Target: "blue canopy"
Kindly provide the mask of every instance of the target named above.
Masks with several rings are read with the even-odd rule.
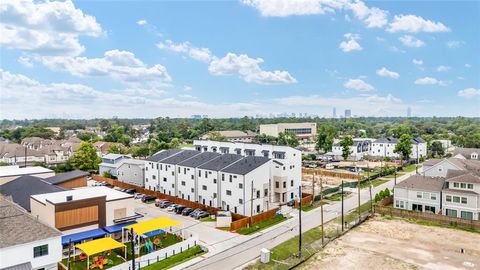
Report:
[[[136,221],[130,221],[125,223],[117,224],[109,226],[103,228],[104,231],[110,234],[119,232],[121,231],[123,227],[131,225],[137,223]]]
[[[107,233],[102,229],[98,228],[96,229],[90,230],[82,232],[62,236],[62,245],[68,245],[69,241],[73,243],[78,243],[84,240],[89,239],[94,239],[104,237]]]
[[[155,230],[150,232],[144,233],[144,236],[149,237],[151,237],[159,234],[164,233],[164,231],[160,229],[159,230]]]

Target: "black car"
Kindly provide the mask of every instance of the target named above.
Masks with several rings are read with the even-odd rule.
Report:
[[[173,204],[173,202],[167,201],[161,201],[159,205],[160,208],[165,208]]]
[[[156,197],[155,196],[147,195],[142,198],[142,202],[146,203],[147,202],[155,201],[156,199]]]
[[[132,195],[136,193],[136,189],[128,189],[124,191],[126,192],[124,193],[131,194]]]
[[[181,214],[182,212],[186,207],[182,205],[178,205],[175,209],[175,213],[177,214]]]
[[[295,204],[295,200],[290,200],[292,201],[287,202],[287,206],[293,207]]]
[[[192,212],[195,210],[191,208],[185,208],[184,210],[183,208],[182,214],[183,216],[187,216]]]
[[[203,211],[200,211],[196,213],[194,217],[195,219],[199,219],[208,217],[211,215],[207,212]]]
[[[201,212],[199,211],[203,211],[203,209],[199,208],[198,208],[194,210],[189,214],[190,217],[194,217],[196,213]]]

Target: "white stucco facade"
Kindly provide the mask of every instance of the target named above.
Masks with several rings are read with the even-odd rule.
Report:
[[[11,246],[0,249],[0,269],[30,262],[32,266],[32,269],[41,269],[50,270],[57,269],[57,263],[61,261],[62,257],[62,253],[61,236],[57,236],[55,237],[41,240],[19,245]],[[49,253],[47,254],[35,257],[33,248],[46,245]]]

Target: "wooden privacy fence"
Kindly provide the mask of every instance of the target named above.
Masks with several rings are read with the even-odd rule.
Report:
[[[279,209],[280,208],[275,208],[268,211],[255,215],[251,217],[245,217],[241,219],[235,221],[231,223],[231,227],[230,230],[233,231],[237,230],[241,228],[246,227],[249,225],[253,225],[258,223],[272,218],[275,217],[276,213]]]
[[[339,172],[316,168],[317,169],[309,168],[302,168],[302,174],[312,174],[315,172],[316,175],[319,176],[334,177],[348,179],[361,179],[364,177],[361,175],[359,175],[355,173]]]
[[[301,201],[302,205],[306,205],[311,203],[313,199],[313,195],[311,194],[306,193],[302,193],[302,197]],[[298,201],[295,201],[295,203],[294,208],[298,208],[299,206],[299,205]]]
[[[374,212],[383,215],[387,215],[411,219],[436,222],[446,225],[473,228],[480,228],[480,221],[476,220],[470,220],[452,217],[436,214],[424,212],[419,212],[383,206],[375,204],[374,207]]]

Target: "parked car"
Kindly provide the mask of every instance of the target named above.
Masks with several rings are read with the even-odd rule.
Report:
[[[295,200],[289,200],[291,201],[287,202],[287,206],[293,207],[295,204]]]
[[[198,220],[199,219],[208,217],[211,215],[207,212],[203,211],[200,211],[196,213],[194,217],[194,218]]]
[[[168,212],[172,212],[176,211],[176,207],[177,205],[175,204],[171,204],[171,205],[166,208],[166,209]]]
[[[194,217],[195,214],[201,211],[203,211],[203,209],[199,208],[195,209],[189,214],[190,217]]]
[[[334,165],[330,163],[329,163],[325,165],[325,167],[327,170],[331,170],[334,169]]]
[[[182,205],[177,205],[177,207],[175,209],[175,213],[177,214],[181,214],[182,212],[186,207]]]
[[[153,201],[157,198],[156,197],[151,195],[147,195],[142,198],[142,202],[144,202],[144,203]]]
[[[155,205],[156,207],[160,207],[160,205],[163,201],[164,200],[156,199],[155,201]]]
[[[167,200],[165,200],[163,201],[159,204],[160,209],[161,208],[166,208],[173,204],[174,203]]]
[[[135,195],[136,189],[127,189],[125,192],[125,193],[133,195],[134,193]]]
[[[139,193],[135,193],[134,198],[135,199],[139,199],[144,198],[142,197],[146,195]]]
[[[187,216],[192,212],[195,210],[191,208],[185,208],[184,210],[183,208],[182,214],[183,216]]]

